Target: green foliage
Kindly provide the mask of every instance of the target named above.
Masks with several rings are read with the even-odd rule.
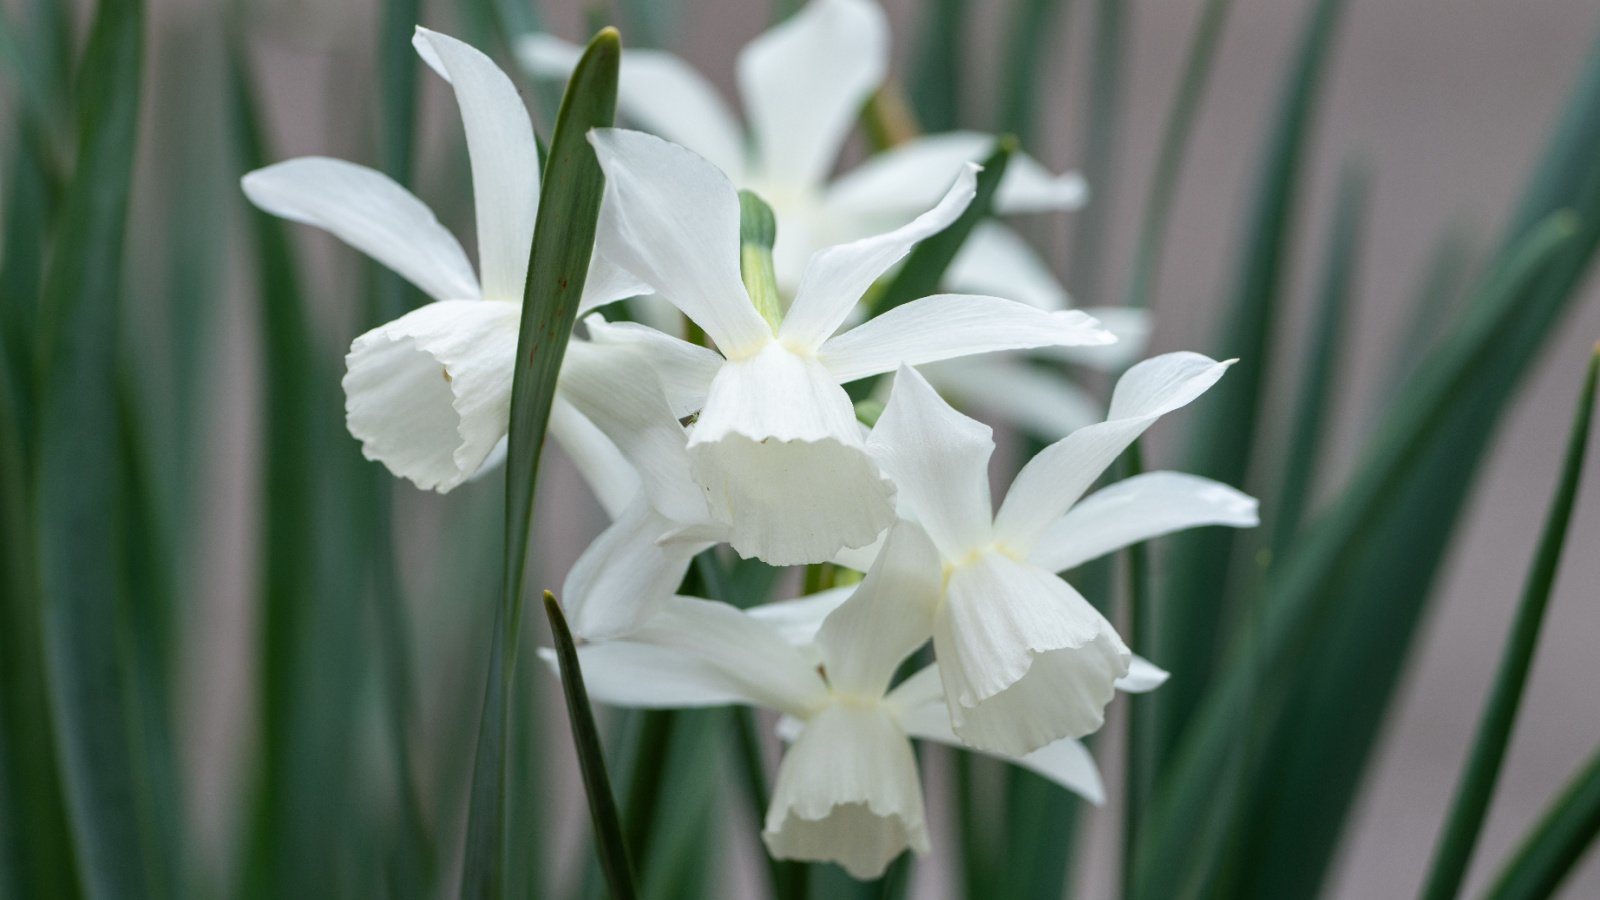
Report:
[[[507,463],[503,575],[475,762],[462,889],[464,897],[497,897],[503,895],[506,858],[511,849],[506,831],[508,743],[516,713],[510,701],[519,640],[526,555],[540,455],[561,362],[572,330],[588,270],[603,187],[603,176],[586,136],[591,128],[611,125],[614,116],[621,44],[616,31],[606,28],[592,40],[572,76],[560,108],[545,165],[524,298],[511,403]]]

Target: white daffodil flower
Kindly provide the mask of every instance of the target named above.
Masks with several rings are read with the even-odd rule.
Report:
[[[756,192],[774,208],[780,229],[774,255],[779,285],[787,295],[799,289],[807,260],[815,251],[903,225],[938,201],[938,192],[965,163],[981,161],[993,151],[994,137],[971,131],[918,137],[877,155],[830,183],[829,177],[864,104],[885,80],[889,63],[889,27],[882,9],[867,0],[813,0],[794,15],[753,40],[740,52],[737,73],[750,138],[712,84],[681,58],[662,51],[629,49],[622,58],[617,106],[625,118],[710,160],[740,188]],[[1068,295],[1021,237],[996,223],[982,223],[953,263],[947,281],[954,290],[1008,297],[1048,309],[1065,309]],[[1002,214],[1078,209],[1087,197],[1084,182],[1076,173],[1056,176],[1031,157],[1013,154],[995,202]],[[517,53],[526,68],[537,77],[567,77],[581,54],[581,48],[546,34],[530,34],[518,41]]]
[[[802,599],[797,620],[800,635],[816,641],[799,647],[776,621],[791,612],[768,616],[697,598],[673,597],[626,640],[582,646],[578,655],[591,698],[614,705],[661,708],[748,704],[780,712],[780,735],[791,743],[780,765],[762,835],[773,857],[837,863],[858,879],[875,878],[906,848],[925,854],[930,847],[917,764],[909,738],[919,737],[957,746],[944,710],[938,673],[930,666],[891,689],[890,681],[899,664],[927,639],[907,628],[891,574],[871,576],[840,604],[841,592],[832,592],[824,605]],[[1011,762],[1033,769],[1097,804],[1104,798],[1100,778],[1092,759],[1080,743],[1067,739]],[[814,614],[835,605],[819,632]]]
[[[901,367],[889,401],[867,444],[897,485],[899,514],[910,523],[898,527],[868,570],[868,579],[892,575],[908,630],[932,635],[953,732],[974,748],[1018,757],[1064,738],[1078,737],[1098,730],[1117,681],[1129,675],[1133,657],[1109,621],[1057,573],[1126,546],[1172,531],[1205,525],[1255,526],[1257,501],[1223,484],[1175,472],[1151,472],[1127,479],[1078,500],[1107,467],[1160,416],[1188,404],[1219,379],[1228,365],[1195,353],[1171,353],[1135,365],[1117,382],[1106,421],[1081,428],[1042,451],[1020,471],[996,514],[991,504],[987,467],[994,447],[990,428],[957,412],[913,369]],[[900,530],[922,531],[933,550],[908,557],[893,538]]]
[[[610,340],[635,342],[656,364],[676,416],[699,415],[689,434],[688,452],[694,477],[704,488],[713,519],[727,526],[729,543],[742,555],[777,565],[821,562],[843,548],[868,545],[893,519],[893,487],[865,451],[862,430],[841,384],[910,364],[1007,349],[1112,343],[1115,338],[1081,311],[1048,312],[1013,301],[970,295],[936,295],[905,304],[842,334],[834,335],[868,287],[920,240],[945,228],[973,197],[976,166],[966,165],[938,205],[898,230],[818,251],[809,262],[787,312],[759,313],[741,278],[740,203],[736,190],[715,166],[684,148],[641,132],[597,128],[590,137],[607,179],[597,243],[600,251],[679,309],[715,342],[715,352],[640,326],[612,325]]]
[[[256,206],[274,215],[322,228],[409,280],[436,301],[357,337],[346,358],[346,423],[366,454],[421,488],[447,492],[482,469],[506,436],[521,304],[540,191],[538,160],[530,120],[513,83],[488,57],[461,41],[418,27],[412,43],[425,62],[451,85],[462,114],[472,172],[481,281],[458,243],[423,202],[383,173],[350,162],[316,156],[292,159],[249,173],[242,180],[243,191]],[[583,301],[586,308],[645,290],[618,270],[597,260],[590,270]]]

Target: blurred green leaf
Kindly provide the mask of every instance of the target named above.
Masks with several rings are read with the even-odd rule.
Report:
[[[968,0],[934,0],[925,5],[920,40],[915,53],[910,95],[917,119],[928,132],[933,133],[952,130],[960,124],[961,83],[960,73],[965,71],[962,38],[967,32]]]
[[[547,591],[544,595],[544,605],[550,624],[572,731],[596,838],[596,845],[611,897],[615,900],[632,900],[637,894],[622,825],[606,772],[604,756],[584,685],[575,644],[562,611],[554,596]]]
[[[1574,778],[1525,839],[1485,896],[1487,900],[1540,900],[1553,896],[1564,879],[1600,833],[1600,753],[1597,753]]]
[[[1124,694],[1127,712],[1123,807],[1122,897],[1134,897],[1138,875],[1133,851],[1149,800],[1155,776],[1155,762],[1149,740],[1150,720],[1153,714],[1149,698],[1135,694]],[[1154,616],[1149,555],[1144,543],[1128,546],[1123,555],[1126,562],[1126,603],[1124,620],[1129,646],[1137,648],[1153,644]],[[1125,480],[1140,475],[1145,471],[1141,444],[1135,442],[1124,455],[1120,474]]]
[[[165,896],[172,888],[173,861],[161,855],[164,838],[136,724],[142,722],[130,631],[127,586],[112,548],[123,546],[117,517],[107,511],[119,491],[120,452],[115,356],[122,255],[138,120],[144,13],[138,0],[106,0],[97,7],[73,93],[79,146],[45,281],[41,317],[42,372],[35,499],[45,659],[70,823],[83,889],[95,896]]]
[[[1175,96],[1164,125],[1151,187],[1145,206],[1125,303],[1133,308],[1145,308],[1151,305],[1166,236],[1167,225],[1196,115],[1209,82],[1218,44],[1233,0],[1206,0],[1187,49]]]
[[[1316,0],[1309,10],[1291,66],[1282,83],[1278,106],[1262,157],[1226,316],[1212,355],[1240,360],[1206,398],[1207,414],[1197,419],[1193,451],[1186,469],[1238,487],[1247,484],[1267,384],[1273,365],[1273,333],[1286,282],[1283,263],[1289,257],[1295,212],[1302,190],[1306,153],[1343,0]],[[1238,540],[1232,529],[1207,529],[1174,538],[1161,604],[1155,657],[1170,671],[1183,672],[1156,695],[1157,719],[1155,730],[1158,763],[1162,768],[1209,685],[1221,642],[1221,623],[1227,620],[1232,555]]]
[[[1408,302],[1409,319],[1388,366],[1386,382],[1400,390],[1413,376],[1419,363],[1433,347],[1442,325],[1459,314],[1459,302],[1472,278],[1472,247],[1466,230],[1459,226],[1446,227],[1433,246]]]
[[[616,31],[606,28],[591,41],[570,80],[559,111],[544,173],[523,305],[508,435],[503,575],[471,792],[462,896],[497,897],[503,895],[507,836],[507,745],[513,713],[510,701],[520,631],[523,585],[538,466],[556,380],[587,275],[603,188],[602,172],[586,137],[591,128],[609,126],[614,117],[621,44]]]
[[[1050,84],[1047,64],[1060,65],[1060,49],[1065,43],[1055,27],[1070,5],[1068,0],[1015,0],[1007,38],[1002,47],[1005,72],[1003,76],[997,131],[1015,134],[1021,143],[1030,144],[1037,136],[1037,122],[1040,85]],[[1056,51],[1047,58],[1044,49],[1052,44]]]
[[[1341,175],[1337,204],[1329,234],[1317,296],[1317,311],[1305,340],[1310,354],[1302,375],[1285,452],[1285,468],[1276,498],[1276,510],[1269,514],[1272,552],[1278,553],[1287,548],[1298,531],[1310,503],[1325,445],[1341,358],[1354,285],[1358,275],[1360,247],[1370,194],[1371,177],[1362,165],[1348,163]]]
[[[1490,269],[1504,271],[1538,230],[1547,229],[1552,216],[1577,216],[1578,232],[1520,292],[1520,306],[1479,359],[1467,392],[1447,409],[1413,476],[1397,484],[1382,519],[1375,521],[1337,575],[1344,596],[1322,624],[1316,643],[1300,661],[1296,677],[1285,688],[1298,697],[1262,747],[1266,765],[1255,774],[1263,788],[1243,814],[1240,845],[1250,849],[1257,894],[1269,896],[1291,895],[1320,880],[1331,859],[1413,643],[1430,592],[1497,425],[1563,313],[1578,301],[1578,288],[1600,242],[1600,45],[1599,41]],[[1481,319],[1493,305],[1492,273],[1467,300],[1463,320]],[[1425,368],[1393,403],[1392,415],[1399,415],[1435,376]]]
[[[1297,708],[1324,718],[1330,730],[1347,727],[1347,721],[1305,692],[1293,689],[1292,671],[1304,665],[1314,640],[1318,650],[1327,639],[1329,618],[1351,604],[1350,575],[1375,534],[1382,534],[1398,511],[1394,500],[1416,480],[1424,480],[1460,406],[1483,382],[1486,361],[1497,351],[1510,324],[1526,313],[1527,295],[1577,241],[1576,217],[1567,212],[1554,214],[1512,248],[1481,287],[1476,311],[1451,332],[1430,360],[1417,387],[1401,399],[1373,443],[1352,484],[1272,572],[1251,618],[1168,770],[1162,772],[1146,830],[1137,851],[1142,878],[1140,898],[1174,897],[1197,875],[1212,870],[1216,861],[1194,855],[1194,822],[1215,822],[1219,777],[1233,760],[1261,767],[1250,774],[1254,795],[1293,791],[1287,778],[1267,774],[1279,759],[1240,744],[1275,720],[1291,696]],[[1242,855],[1229,862],[1231,874],[1255,882],[1278,864],[1261,858],[1260,847],[1275,840],[1261,829],[1261,811],[1241,803],[1232,817],[1232,833],[1215,845],[1219,851],[1235,845]],[[1327,849],[1305,840],[1309,829],[1301,822],[1280,851],[1306,867],[1305,848]],[[1255,896],[1252,884],[1229,884],[1230,896]],[[1389,538],[1408,558],[1414,551],[1403,538]],[[1299,806],[1297,819],[1329,812]],[[1297,896],[1302,894],[1262,892],[1261,896]],[[1306,804],[1305,793],[1293,793],[1295,802]],[[1320,878],[1320,870],[1310,873],[1312,885]],[[1310,758],[1318,754],[1299,747]],[[1277,828],[1291,827],[1274,819]]]
[[[1543,618],[1557,574],[1584,466],[1596,397],[1596,383],[1600,368],[1600,346],[1590,361],[1556,491],[1534,559],[1471,752],[1446,821],[1422,897],[1426,900],[1452,900],[1459,892],[1495,788],[1537,646]]]
[[[1081,134],[1081,171],[1091,191],[1089,203],[1074,216],[1068,272],[1072,289],[1081,305],[1099,305],[1104,302],[1102,269],[1104,262],[1106,237],[1111,226],[1122,99],[1123,71],[1129,37],[1127,33],[1125,0],[1096,0],[1088,89],[1089,94]]]

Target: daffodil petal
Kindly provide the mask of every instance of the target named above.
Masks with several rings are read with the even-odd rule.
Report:
[[[902,516],[918,523],[946,557],[959,556],[988,541],[993,516],[987,471],[994,446],[991,428],[952,409],[916,370],[904,365],[897,374],[891,397],[868,440],[868,449],[896,485],[898,506]]]
[[[712,381],[724,363],[723,357],[709,349],[680,339],[651,327],[631,322],[610,323],[596,315],[584,319],[591,340],[598,345],[627,345],[645,356],[655,370],[674,416],[681,419],[698,412],[704,404]]]
[[[830,559],[840,548],[868,545],[893,519],[893,486],[867,454],[849,397],[814,358],[804,358],[775,343],[754,357],[724,365],[712,383],[706,403],[690,433],[689,450],[695,478],[705,489],[713,518],[730,526],[730,543],[739,554],[782,566]]]
[[[559,388],[552,402],[548,429],[549,433],[580,473],[609,517],[614,520],[621,516],[640,489],[640,480],[637,472],[618,448],[598,427],[561,396]],[[505,449],[503,443],[496,448],[503,458]]]
[[[347,372],[343,380],[348,430],[362,443],[363,453],[421,488],[447,492],[477,471],[506,432],[518,334],[519,309],[516,305],[460,300],[431,303],[356,338],[346,358]]]
[[[763,832],[764,841],[774,858],[837,863],[858,880],[879,877],[894,858],[908,848],[922,855],[930,849],[917,764],[909,739],[886,708],[839,703],[823,710],[806,722],[780,764]]]
[[[812,349],[826,341],[846,318],[867,289],[886,271],[906,256],[916,243],[943,230],[962,214],[975,194],[977,166],[968,164],[958,171],[954,182],[941,200],[935,206],[906,225],[886,233],[820,250],[807,263],[793,302],[782,323],[780,338],[794,345]]]
[[[607,180],[597,239],[600,252],[633,274],[702,327],[727,357],[751,353],[772,339],[772,330],[750,301],[741,281],[739,266],[739,204],[736,191],[725,176],[704,159],[679,146],[640,132],[605,127],[589,133]]]
[[[748,44],[739,56],[738,79],[746,113],[756,143],[756,177],[794,189],[806,189],[819,185],[832,166],[864,103],[885,77],[888,64],[888,26],[882,10],[867,0],[812,0],[797,13]]]
[[[938,602],[941,585],[941,565],[938,552],[919,525],[902,521],[891,528],[882,553],[855,592],[825,619],[816,637],[831,685],[840,693],[870,697],[883,696],[901,662],[931,637],[933,611]]]
[[[1063,738],[1078,738],[1100,728],[1117,679],[1127,675],[1131,655],[1109,622],[1066,582],[1043,570],[992,551],[953,569],[947,580],[946,595],[934,618],[934,642],[953,730],[967,745],[1018,758]]]
[[[713,84],[680,57],[660,50],[629,48],[621,60],[617,96],[618,110],[622,117],[653,133],[697,152],[737,182],[745,171],[742,128]],[[516,43],[516,53],[523,66],[534,76],[566,79],[583,53],[581,47],[542,32],[523,36]]]
[[[594,642],[625,637],[654,615],[676,590],[696,553],[706,548],[706,544],[660,543],[658,539],[675,525],[655,510],[644,496],[640,494],[611,526],[595,539],[574,564],[565,581],[561,595],[574,636]]]
[[[1259,525],[1257,500],[1227,485],[1195,475],[1165,471],[1145,473],[1117,482],[1085,498],[1047,528],[1029,554],[1028,561],[1050,571],[1060,572],[1139,542],[1189,528],[1218,525],[1241,528]]]
[[[1069,378],[1035,362],[1009,354],[998,353],[952,359],[922,366],[917,370],[940,392],[962,409],[976,408],[998,415],[1000,419],[1040,439],[1052,441],[1103,418],[1103,409],[1092,395]]]
[[[240,182],[244,192],[254,205],[272,215],[321,228],[395,272],[437,300],[475,300],[481,293],[469,259],[454,236],[443,227],[425,204],[385,174],[357,164],[324,157],[302,157],[281,162],[247,173]]]
[[[979,353],[1057,345],[1094,345],[1111,343],[1116,339],[1087,314],[1077,310],[1046,312],[1015,301],[975,295],[943,294],[919,299],[892,309],[824,343],[816,355],[842,383],[896,369],[900,364],[915,365]]]
[[[1021,757],[1013,757],[991,753],[985,755],[1029,769],[1065,788],[1097,806],[1104,805],[1105,795],[1103,780],[1092,756],[1080,741],[1070,738],[1056,741]],[[942,700],[934,700],[901,715],[901,723],[909,735],[960,749],[972,750],[951,730],[949,714]]]
[[[945,273],[944,284],[952,291],[996,296],[1018,301],[1043,310],[1065,310],[1072,305],[1069,295],[1031,245],[1014,231],[990,220],[977,224]]]
[[[521,302],[540,193],[538,158],[531,123],[515,86],[501,69],[480,51],[452,37],[418,27],[412,41],[424,60],[452,85],[461,112],[472,170],[480,269],[485,299]]]
[[[1015,479],[995,519],[995,532],[1012,546],[1027,554],[1047,528],[1060,518],[1114,460],[1162,415],[1187,405],[1219,380],[1228,366],[1197,353],[1181,352],[1154,357],[1133,367],[1118,380],[1106,421],[1080,429],[1044,449],[1024,466]]]

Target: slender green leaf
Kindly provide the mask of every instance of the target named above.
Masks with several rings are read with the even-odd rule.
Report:
[[[1574,778],[1515,853],[1486,895],[1486,900],[1540,900],[1553,896],[1564,879],[1600,833],[1600,753],[1597,753]]]
[[[917,118],[929,132],[951,131],[960,124],[961,81],[960,73],[964,71],[962,38],[967,31],[968,0],[934,0],[925,9],[910,94]]]
[[[1309,506],[1317,472],[1322,459],[1333,397],[1354,285],[1359,268],[1359,250],[1370,190],[1370,176],[1362,166],[1348,164],[1341,177],[1338,201],[1325,253],[1317,300],[1317,311],[1308,334],[1309,360],[1303,374],[1285,455],[1285,467],[1274,513],[1270,514],[1272,534],[1270,548],[1281,553],[1297,532]]]
[[[1089,95],[1081,137],[1081,170],[1092,191],[1091,202],[1075,215],[1069,264],[1073,289],[1081,303],[1098,306],[1104,296],[1102,287],[1105,239],[1111,223],[1116,172],[1124,63],[1129,37],[1126,23],[1127,5],[1123,0],[1097,0],[1094,15],[1094,35],[1091,47]]]
[[[1279,719],[1257,718],[1269,735],[1260,756],[1264,764],[1254,775],[1264,787],[1241,813],[1237,845],[1249,851],[1251,882],[1239,890],[1261,896],[1295,895],[1320,882],[1334,855],[1361,778],[1371,758],[1435,580],[1498,423],[1562,314],[1579,301],[1578,288],[1600,244],[1600,48],[1598,44],[1490,269],[1503,271],[1545,219],[1566,208],[1578,212],[1578,233],[1522,291],[1520,308],[1479,358],[1466,395],[1446,410],[1414,476],[1400,483],[1386,501],[1384,517],[1374,522],[1338,574],[1344,595],[1320,626],[1317,638],[1282,689],[1298,698]],[[1467,299],[1465,319],[1482,317],[1493,295],[1482,287]],[[1434,376],[1421,369],[1394,413]],[[1361,680],[1347,677],[1351,670],[1363,672]]]
[[[1152,714],[1148,698],[1128,694],[1123,805],[1122,880],[1124,897],[1134,896],[1138,874],[1134,863],[1138,834],[1150,796],[1155,774],[1155,764],[1149,741],[1149,731]],[[1132,647],[1152,646],[1153,641],[1153,605],[1150,586],[1150,564],[1146,547],[1137,543],[1126,550],[1126,598],[1125,631]],[[1123,458],[1122,476],[1131,479],[1144,471],[1142,449],[1136,442]]]
[[[1147,198],[1125,304],[1135,308],[1145,308],[1151,305],[1165,241],[1170,213],[1196,116],[1208,85],[1219,42],[1233,0],[1206,0],[1187,49],[1175,96],[1164,125],[1150,192]]]
[[[513,715],[510,700],[520,629],[524,575],[538,465],[560,365],[570,337],[589,264],[603,187],[602,173],[586,137],[590,129],[612,124],[621,47],[616,30],[604,29],[590,43],[572,75],[558,114],[544,173],[522,311],[508,437],[503,575],[472,784],[462,894],[469,897],[499,897],[504,891],[507,804],[506,795],[508,723]]]
[[[549,591],[544,593],[545,609],[550,622],[564,693],[596,838],[596,845],[612,900],[631,900],[637,894],[622,825],[607,777],[604,756],[583,681],[575,644],[561,608]]]
[[[1458,895],[1491,800],[1531,667],[1543,619],[1555,581],[1584,466],[1596,396],[1596,382],[1600,369],[1600,347],[1589,365],[1555,495],[1477,734],[1457,791],[1422,896],[1428,900],[1450,900]]]
[[[1447,227],[1432,248],[1408,302],[1409,319],[1388,365],[1385,383],[1396,386],[1396,397],[1415,372],[1419,362],[1433,346],[1442,326],[1458,313],[1459,302],[1471,279],[1472,247],[1466,230],[1459,226]]]
[[[1217,776],[1238,753],[1239,736],[1255,721],[1272,718],[1285,700],[1286,672],[1303,658],[1314,636],[1319,639],[1327,618],[1348,598],[1346,573],[1375,528],[1391,510],[1391,498],[1420,473],[1456,405],[1471,394],[1482,375],[1481,361],[1498,346],[1509,323],[1524,313],[1527,293],[1547,271],[1563,262],[1561,252],[1574,243],[1577,227],[1572,213],[1557,213],[1519,243],[1481,288],[1478,309],[1447,338],[1424,370],[1426,376],[1381,430],[1351,486],[1307,534],[1298,551],[1275,567],[1243,638],[1203,705],[1171,766],[1161,774],[1148,823],[1140,839],[1137,863],[1141,871],[1140,898],[1175,897],[1194,875],[1211,867],[1215,861],[1192,857],[1194,823],[1215,815]],[[1258,775],[1256,783],[1265,791],[1279,787]]]
[[[1049,83],[1046,62],[1059,63],[1059,55],[1047,59],[1044,52],[1047,46],[1062,47],[1063,39],[1055,27],[1070,6],[1068,0],[1015,0],[1006,42],[1002,46],[1002,57],[1005,63],[997,131],[1015,134],[1025,145],[1035,139],[1040,85]]]
[[[282,221],[254,211],[248,217],[259,270],[259,304],[264,406],[260,612],[260,758],[243,883],[236,887],[248,897],[304,896],[342,878],[365,882],[377,877],[375,858],[364,842],[375,837],[355,799],[359,785],[356,750],[348,731],[360,708],[361,677],[369,656],[360,597],[367,569],[359,520],[360,488],[370,466],[342,430],[334,349],[317,343],[299,264]],[[271,159],[248,63],[236,24],[230,32],[230,104],[244,170],[262,167]]]
[[[1247,483],[1266,387],[1272,367],[1272,336],[1285,285],[1284,262],[1288,257],[1295,214],[1301,192],[1305,157],[1343,0],[1316,0],[1305,21],[1263,153],[1233,291],[1214,356],[1240,359],[1208,397],[1208,415],[1197,422],[1193,455],[1187,469],[1235,486]],[[1167,584],[1161,599],[1157,655],[1165,667],[1185,674],[1164,687],[1158,696],[1157,753],[1162,766],[1208,687],[1220,642],[1220,623],[1226,620],[1231,557],[1237,540],[1232,529],[1209,529],[1174,539]]]

